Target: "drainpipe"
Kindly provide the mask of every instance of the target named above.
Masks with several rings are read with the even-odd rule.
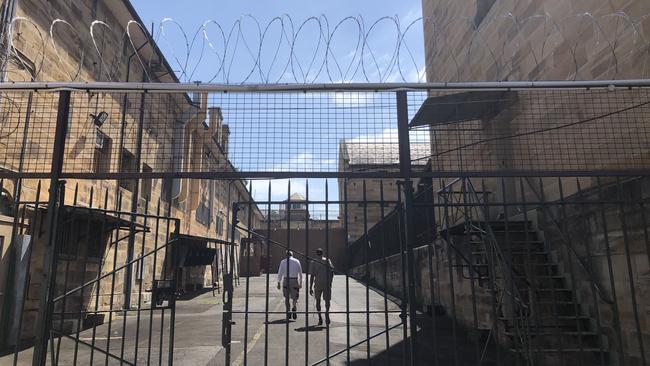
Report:
[[[205,120],[208,100],[206,93],[195,93],[192,100],[193,104],[189,109],[184,111],[181,118],[176,124],[174,130],[174,143],[178,144],[178,148],[174,149],[172,156],[173,171],[177,172],[188,171],[192,171],[194,161],[191,159],[195,156],[194,151],[196,142],[192,134],[197,121],[201,121]],[[191,179],[184,184],[182,179],[174,179],[172,185],[172,196],[180,202],[185,202],[191,198]],[[191,211],[193,208],[188,202],[187,210]],[[198,157],[199,164],[202,157]]]

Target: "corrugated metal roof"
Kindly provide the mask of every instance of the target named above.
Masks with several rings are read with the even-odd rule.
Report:
[[[343,159],[348,160],[348,165],[395,165],[399,164],[399,147],[397,142],[391,143],[356,142],[344,141],[341,143],[342,149],[341,151]],[[429,156],[431,155],[430,145],[425,143],[410,144],[412,165],[426,165]]]

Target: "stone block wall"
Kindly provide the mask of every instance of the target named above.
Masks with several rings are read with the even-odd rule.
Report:
[[[19,3],[13,38],[14,49],[7,77],[8,81],[26,81],[36,77],[36,81],[142,81],[146,66],[168,67],[151,46],[144,46],[138,55],[130,57],[135,50],[125,35],[127,24],[135,18],[123,0],[66,1],[24,0]],[[141,113],[144,113],[142,161],[155,172],[168,172],[175,168],[171,152],[173,146],[183,149],[183,167],[189,171],[234,169],[227,161],[227,152],[211,140],[214,131],[205,129],[207,99],[205,95],[199,98],[201,107],[190,106],[187,94],[156,95],[74,92],[71,101],[69,127],[66,143],[64,170],[68,172],[94,173],[95,129],[90,115],[104,111],[109,114],[100,129],[112,142],[107,165],[102,172],[120,172],[121,140],[124,149],[135,155],[137,148],[136,139]],[[183,180],[178,197],[167,203],[163,179],[140,180],[140,190],[146,181],[151,182],[151,193],[147,202],[142,196],[136,197],[116,180],[92,179],[68,179],[65,188],[65,204],[129,212],[135,198],[138,213],[181,219],[180,233],[224,239],[230,236],[227,224],[219,233],[216,229],[217,219],[229,224],[230,202],[249,200],[250,195],[243,182]],[[28,92],[4,93],[0,100],[6,122],[0,128],[0,165],[7,169],[40,172],[50,172],[58,98],[58,93],[33,93],[29,120],[27,114],[29,103]],[[68,288],[95,277],[99,273],[106,274],[126,263],[126,240],[120,245],[110,245],[108,239],[100,262],[89,264],[84,272],[81,260],[60,260],[57,276],[57,292],[62,294],[67,270],[69,279]],[[22,336],[29,339],[34,329],[43,273],[44,237],[34,235],[30,268],[32,274],[25,308]],[[86,309],[93,309],[97,295],[100,309],[122,306],[125,270],[116,271],[114,290],[112,280],[103,280],[98,287],[89,285],[82,300],[76,299],[65,306],[77,308],[80,300]],[[159,250],[155,266],[152,255],[146,258],[141,281],[134,277],[132,302],[150,301],[147,291],[151,289],[153,276],[160,279],[164,273],[166,250]],[[169,236],[162,219],[157,233],[135,235],[135,258],[167,243]],[[20,194],[21,200],[48,202],[49,180],[23,179]],[[190,271],[183,283],[212,286],[211,272],[203,268]],[[212,200],[210,218],[201,223],[197,218],[198,201]],[[149,42],[134,23],[128,26],[137,44]],[[156,77],[149,68],[148,72],[152,82],[175,81],[170,75]],[[151,228],[156,224],[154,219],[138,217],[136,221]],[[253,224],[261,221],[261,215],[256,206],[252,205]],[[13,196],[15,181],[5,180],[4,188]],[[94,25],[95,44],[88,30],[95,19],[107,23]],[[37,233],[43,230],[33,225],[26,228],[25,233]],[[27,222],[34,224],[34,211],[26,210]],[[240,225],[247,226],[247,217],[241,216]],[[185,121],[185,127],[178,132],[179,120]],[[51,25],[55,42],[49,41]],[[141,98],[145,98],[144,109],[140,110]],[[128,213],[121,219],[130,220]],[[134,168],[142,172],[143,166]],[[24,132],[28,120],[29,128]]]
[[[647,56],[650,36],[650,3],[643,0],[610,1],[604,0],[565,1],[561,0],[518,1],[512,0],[442,0],[422,0],[423,8],[427,73],[427,81],[529,80],[574,80],[644,78],[650,76],[650,60]]]

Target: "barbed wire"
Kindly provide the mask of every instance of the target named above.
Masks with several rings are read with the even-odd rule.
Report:
[[[53,19],[45,35],[33,20],[17,16],[11,23],[11,30],[19,23],[32,28],[36,36],[29,66],[15,48],[3,54],[30,70],[32,80],[48,81],[42,68],[51,54],[59,64],[69,81],[81,81],[86,58],[95,59],[101,71],[98,81],[124,81],[117,71],[133,58],[140,64],[149,80],[155,80],[153,69],[161,66],[157,54],[143,52],[142,47],[148,43],[149,34],[166,58],[173,72],[179,81],[234,84],[257,83],[269,84],[278,83],[424,82],[426,68],[429,81],[466,81],[477,76],[476,69],[486,70],[480,80],[513,80],[519,77],[535,80],[546,77],[542,72],[535,75],[517,75],[515,66],[525,52],[532,58],[533,70],[540,70],[555,54],[561,46],[568,51],[570,68],[556,79],[582,80],[581,71],[592,58],[583,56],[580,52],[599,52],[598,63],[605,66],[607,78],[616,79],[622,74],[621,66],[635,56],[635,77],[644,78],[650,74],[650,34],[644,34],[644,29],[650,29],[650,13],[632,18],[623,11],[599,16],[588,13],[576,14],[557,19],[548,14],[540,14],[519,18],[511,13],[496,15],[477,24],[472,17],[459,17],[451,19],[419,18],[402,22],[398,16],[387,16],[368,22],[361,16],[351,16],[332,22],[324,15],[296,22],[288,15],[277,16],[264,24],[252,15],[244,15],[228,26],[215,20],[207,20],[195,29],[189,30],[173,18],[166,18],[150,31],[133,19],[119,29],[101,20],[94,20],[84,29],[75,28],[68,20]],[[79,46],[67,60],[61,48],[62,37],[72,37]],[[426,63],[423,48],[423,30],[429,35]],[[586,33],[594,43],[590,49],[582,50]],[[121,44],[102,42],[109,34]],[[460,37],[468,40],[464,46],[451,43]],[[9,63],[4,58],[0,63],[9,74]],[[494,37],[496,30],[513,35]],[[7,34],[14,42],[17,35],[10,30]],[[70,63],[70,58],[76,63],[73,68],[62,66]],[[137,44],[140,39],[147,40],[144,44]]]

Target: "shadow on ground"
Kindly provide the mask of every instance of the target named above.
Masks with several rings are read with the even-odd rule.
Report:
[[[440,365],[474,366],[478,365],[493,366],[514,364],[513,355],[490,340],[486,347],[488,336],[488,331],[479,332],[463,329],[457,325],[454,330],[454,321],[443,313],[433,316],[421,313],[416,320],[419,330],[417,336],[415,359],[413,365],[431,366]],[[408,352],[408,344],[410,337],[406,340],[395,344],[387,350],[377,354],[369,362],[374,365],[390,365],[401,364]],[[367,359],[351,361],[349,365],[359,366],[369,364]]]

